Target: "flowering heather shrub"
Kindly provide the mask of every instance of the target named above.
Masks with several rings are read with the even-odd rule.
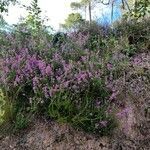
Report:
[[[84,48],[88,41],[89,37],[89,33],[87,32],[83,33],[85,32],[77,32],[79,33],[74,32],[70,34],[69,37],[75,44],[81,48]]]
[[[39,29],[36,33],[30,29],[24,24],[19,24],[12,27],[12,28],[10,32],[2,31],[0,30],[0,50],[1,48],[0,56],[3,55],[1,56],[9,55],[9,53],[12,53],[12,49],[13,50],[17,51],[23,48],[28,48],[28,50],[35,52],[35,51],[39,53],[41,52],[41,49],[48,50],[52,48],[52,35],[47,32],[45,28]],[[2,32],[2,35],[1,33]]]
[[[52,39],[53,35],[50,35],[43,30],[35,33],[32,30],[32,34],[23,26],[18,26],[15,31],[9,34],[3,34],[0,40],[0,49],[3,51],[0,54],[3,58],[2,65],[0,63],[0,86],[5,97],[9,98],[7,102],[13,104],[13,116],[11,121],[16,122],[15,128],[21,128],[26,126],[32,114],[45,114],[58,121],[69,123],[78,128],[81,128],[88,132],[97,133],[101,135],[109,135],[116,125],[115,120],[117,119],[115,114],[118,108],[125,110],[117,114],[118,119],[125,117],[129,111],[125,107],[126,103],[122,101],[119,97],[122,94],[129,94],[131,90],[136,96],[148,95],[149,85],[149,53],[139,53],[139,46],[128,44],[128,33],[124,27],[117,30],[115,27],[114,29],[108,28],[100,29],[92,27],[86,30],[79,29],[78,32],[71,33],[64,38],[59,45],[52,45]],[[136,32],[142,33],[144,31],[137,28]],[[145,44],[140,41],[142,43],[141,47]],[[117,107],[116,111],[112,110]],[[132,28],[130,32],[132,35]],[[3,114],[3,110],[0,113]]]
[[[30,84],[33,88],[31,89],[35,92],[39,90],[39,89],[43,89],[43,93],[47,98],[47,94],[52,97],[54,91],[58,91],[63,89],[72,90],[76,90],[73,92],[79,92],[79,89],[83,89],[83,87],[87,84],[88,84],[89,79],[93,78],[94,77],[100,77],[100,70],[98,70],[98,68],[94,67],[94,63],[89,61],[89,65],[88,62],[88,56],[85,56],[81,57],[82,61],[79,61],[75,62],[71,60],[67,61],[63,59],[61,55],[58,53],[54,53],[52,58],[49,61],[50,63],[45,62],[44,60],[35,54],[31,55],[28,51],[27,49],[23,49],[18,53],[11,57],[5,59],[3,69],[1,80],[1,83],[12,88],[15,88],[21,86],[19,85],[23,85]]]
[[[33,85],[33,89],[36,90],[37,88],[37,86],[43,86],[40,84],[43,79],[44,81],[47,77],[51,77],[53,73],[52,70],[51,65],[46,63],[45,61],[39,58],[38,57],[36,54],[30,55],[27,49],[22,49],[19,53],[9,58],[6,58],[5,62],[4,60],[4,69],[2,75],[1,80],[3,84],[8,85],[13,88],[19,86],[21,85],[19,84],[26,84],[27,80],[28,82],[28,83]]]
[[[45,107],[51,117],[62,121],[64,120],[71,123],[76,126],[81,128],[86,129],[86,126],[91,126],[86,130],[88,131],[100,133],[102,135],[106,134],[106,131],[110,129],[112,124],[112,128],[114,128],[113,121],[110,114],[106,111],[109,104],[109,98],[111,91],[106,88],[104,80],[103,73],[99,64],[101,61],[98,56],[95,55],[94,52],[85,51],[79,54],[78,55],[78,59],[69,59],[66,53],[53,52],[50,58],[46,59],[36,53],[31,52],[27,49],[21,49],[21,50],[8,57],[4,60],[1,78],[0,77],[2,89],[7,91],[11,97],[10,101],[17,102],[16,114],[20,113],[20,109],[28,113],[27,107],[28,108],[33,111],[42,111]],[[77,53],[72,53],[72,57],[76,57]],[[93,120],[91,123],[91,118]]]
[[[87,86],[87,89],[77,94],[71,93],[67,91],[63,92],[57,92],[57,94],[52,97],[52,101],[49,106],[48,111],[50,116],[56,119],[60,122],[65,122],[70,123],[74,126],[78,128],[84,129],[85,131],[90,132],[101,135],[107,135],[111,134],[113,130],[116,125],[115,119],[114,119],[112,114],[110,113],[109,112],[108,108],[109,104],[108,99],[109,95],[109,91],[105,88],[102,82],[101,83],[98,79],[94,79],[88,84],[91,86]]]

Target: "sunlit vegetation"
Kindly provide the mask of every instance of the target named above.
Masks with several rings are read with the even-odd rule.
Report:
[[[34,116],[42,116],[46,118],[50,118],[62,123],[69,123],[74,127],[88,132],[100,135],[111,135],[118,124],[118,119],[116,115],[117,108],[121,107],[127,110],[122,102],[117,97],[125,91],[125,94],[139,93],[139,88],[135,87],[133,93],[132,89],[126,87],[126,83],[132,80],[131,78],[143,77],[146,85],[149,86],[149,68],[142,62],[149,61],[147,55],[150,49],[150,40],[149,36],[150,30],[150,20],[147,14],[149,2],[144,5],[142,0],[135,5],[135,11],[129,12],[124,16],[129,18],[123,18],[115,23],[111,26],[103,26],[91,19],[87,21],[78,13],[71,13],[63,26],[65,32],[58,32],[54,34],[51,33],[41,17],[41,10],[37,4],[37,0],[32,1],[28,16],[12,27],[11,31],[0,30],[0,126],[2,130],[7,122],[13,126],[13,131],[17,131],[21,129],[26,128]],[[93,1],[83,1],[80,4],[72,3],[72,7],[87,7],[93,3]],[[6,11],[10,1],[7,3],[0,3],[0,8],[1,12]],[[133,75],[128,79],[128,71]],[[138,8],[145,7],[142,9]]]

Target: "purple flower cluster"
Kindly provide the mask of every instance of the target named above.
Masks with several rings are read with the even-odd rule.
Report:
[[[78,33],[74,32],[69,35],[69,36],[72,41],[77,45],[82,48],[86,45],[90,36],[89,37],[89,33],[79,32]]]
[[[45,61],[40,59],[37,55],[30,55],[27,49],[23,49],[17,54],[16,54],[13,56],[5,59],[3,63],[3,69],[1,78],[1,83],[13,89],[14,87],[18,87],[26,84],[30,84],[31,85],[34,92],[36,92],[37,89],[43,89],[44,86],[45,88],[45,84],[43,81],[47,78],[49,78],[50,79],[53,74],[52,73],[52,69],[51,65],[46,63]]]
[[[81,91],[81,90],[85,90],[88,85],[89,81],[94,78],[101,78],[101,71],[97,68],[95,66],[94,62],[89,61],[89,57],[86,51],[82,59],[82,61],[78,60],[80,61],[65,60],[60,53],[56,52],[52,54],[54,55],[47,61],[46,62],[43,58],[36,54],[30,54],[30,52],[26,49],[21,49],[19,52],[14,55],[10,57],[6,58],[3,64],[3,68],[2,72],[1,83],[10,88],[18,87],[22,85],[29,84],[32,88],[35,94],[36,93],[40,93],[45,96],[44,97],[48,98],[54,95],[56,92],[66,90],[72,91],[73,93],[77,93]]]
[[[131,107],[127,107],[125,108],[121,111],[116,114],[118,118],[123,118],[128,116],[131,110]]]
[[[108,123],[108,121],[104,120],[103,121],[99,121],[99,122],[95,124],[95,128],[102,128],[107,127]]]

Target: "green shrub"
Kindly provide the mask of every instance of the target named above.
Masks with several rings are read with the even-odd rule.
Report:
[[[11,120],[13,115],[12,116],[13,112],[13,105],[11,101],[10,102],[8,96],[4,94],[2,89],[0,89],[0,125],[2,125],[8,121]]]
[[[114,118],[113,115],[108,113],[108,109],[109,103],[108,99],[110,94],[109,92],[102,81],[97,79],[94,79],[89,82],[89,85],[86,90],[83,91],[77,94],[68,92],[66,91],[56,93],[54,97],[50,100],[50,103],[48,108],[48,112],[49,116],[55,119],[59,122],[64,122],[72,124],[75,128],[79,128],[84,130],[85,131],[101,135],[107,135],[111,133],[116,126],[116,123]]]
[[[17,113],[14,120],[14,130],[18,130],[26,128],[28,126],[30,119],[30,117],[29,116],[24,114],[24,113],[20,111],[21,112],[17,112]]]
[[[0,90],[0,123],[1,125],[4,121],[5,110],[4,108],[6,101],[5,103],[5,98],[3,93],[1,89]]]
[[[66,91],[67,92],[60,92],[56,93],[54,97],[49,101],[51,101],[48,108],[48,113],[50,117],[57,119],[57,121],[62,122],[69,122],[67,123],[71,122],[72,118],[77,113],[77,109],[72,99],[72,98],[71,94]]]
[[[122,51],[125,55],[130,57],[136,54],[137,50],[137,48],[133,45],[127,45],[129,46],[125,47],[124,48]]]

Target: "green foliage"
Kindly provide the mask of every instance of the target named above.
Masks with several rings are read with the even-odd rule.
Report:
[[[52,31],[52,28],[48,26],[44,25],[44,24],[46,20],[41,17],[41,9],[40,9],[36,0],[35,1],[33,0],[31,4],[31,6],[27,7],[27,10],[29,14],[27,17],[22,19],[18,24],[14,25],[11,29],[11,36],[9,36],[10,39],[6,41],[5,34],[8,34],[3,32],[2,35],[5,38],[0,38],[0,41],[5,48],[9,50],[10,44],[12,49],[17,49],[26,48],[34,50],[39,51],[44,48],[45,48],[45,43],[47,43],[52,39],[52,35],[51,35],[48,33]],[[50,43],[49,45],[47,44],[47,49],[50,48]],[[13,39],[15,40],[11,40],[11,37],[15,38]],[[3,52],[6,53],[6,51]],[[2,49],[3,51],[3,48]],[[7,52],[8,54],[8,51]]]
[[[13,112],[13,105],[9,98],[7,94],[5,95],[4,91],[3,93],[4,89],[0,89],[0,126],[4,124],[10,120],[12,119],[13,115],[12,116]]]
[[[82,0],[78,2],[72,2],[71,4],[71,8],[75,10],[81,9],[80,10],[84,9],[85,13],[86,16],[86,9],[88,8],[89,22],[90,24],[92,20],[92,19],[91,15],[92,17],[91,6],[92,0]],[[85,17],[85,19],[86,19],[86,18]]]
[[[89,2],[89,0],[82,0],[79,2],[72,2],[70,6],[71,6],[72,9],[76,10],[77,9],[81,9],[86,6]]]
[[[76,2],[73,2],[70,4],[71,8],[77,10],[75,9],[80,9],[81,8],[81,4]]]
[[[116,33],[115,34],[117,40],[121,40],[120,41],[122,48],[122,52],[128,53],[126,54],[128,55],[132,55],[138,52],[140,52],[145,49],[145,50],[148,49],[149,38],[149,34],[150,30],[149,27],[150,25],[149,18],[144,18],[146,19],[142,19],[142,23],[141,21],[132,20],[128,21],[126,20],[122,20],[122,21],[115,24],[114,25],[114,29]]]
[[[78,9],[82,9],[82,8],[87,6],[92,0],[82,0],[79,2],[72,2],[70,6],[71,6],[71,8],[75,10]]]
[[[132,6],[131,7],[130,11],[125,14],[126,17],[132,17],[134,19],[140,19],[142,17],[148,16],[150,12],[150,1],[148,0],[137,0],[134,2],[131,3],[133,4],[129,3],[132,4],[128,6]]]
[[[1,88],[0,90],[0,124],[2,124],[4,120],[5,111],[4,107],[6,102],[5,103],[5,98],[3,93]]]
[[[17,1],[15,0],[1,0],[0,3],[0,12],[3,13],[4,12],[8,12],[8,7],[12,2],[13,4]]]
[[[37,0],[34,0],[30,8],[28,17],[19,24],[14,27],[12,33],[1,32],[0,37],[0,46],[5,52],[8,63],[3,69],[7,69],[2,73],[6,73],[5,79],[10,82],[4,84],[2,87],[3,91],[0,91],[0,121],[2,125],[8,120],[13,124],[14,130],[19,130],[26,127],[35,115],[47,115],[59,122],[71,123],[75,128],[79,128],[91,133],[103,135],[108,135],[112,133],[113,129],[117,126],[116,122],[116,118],[113,113],[113,107],[115,104],[111,98],[116,96],[114,87],[108,89],[107,81],[116,80],[121,78],[124,76],[124,72],[132,65],[130,62],[132,56],[140,52],[139,49],[143,48],[143,44],[148,43],[149,24],[149,20],[141,22],[123,22],[117,25],[112,29],[108,27],[103,27],[98,25],[94,21],[87,25],[85,21],[79,13],[71,13],[66,21],[66,28],[76,28],[75,32],[71,32],[70,34],[58,33],[53,35],[49,34],[44,25],[40,15],[41,11],[37,4]],[[133,44],[129,44],[128,36],[132,36],[134,40]],[[28,52],[27,54],[24,48],[28,48]],[[19,52],[20,48],[22,50],[21,55]]]
[[[7,25],[7,24],[2,15],[0,15],[0,29],[3,29],[4,26]]]
[[[81,129],[89,133],[91,133],[102,136],[107,136],[112,134],[113,130],[117,125],[115,121],[115,117],[114,119],[113,116],[106,115],[105,111],[104,110],[100,110],[96,109],[95,110],[89,111],[84,111],[84,116],[83,114],[79,116],[78,116],[75,118],[74,119],[73,125],[77,128]],[[103,125],[103,123],[104,122],[108,125]]]
[[[29,117],[25,116],[26,115],[21,112],[18,112],[15,117],[14,124],[14,130],[18,130],[23,129],[27,127],[29,123],[29,119],[31,119]]]
[[[60,122],[71,122],[72,118],[76,113],[77,110],[76,109],[75,105],[73,103],[71,95],[66,91],[67,92],[61,93],[61,92],[56,94],[51,100],[51,101],[48,108],[48,112],[49,116],[56,119]]]
[[[108,26],[107,30],[109,30],[105,32],[107,32],[104,36],[103,31],[103,26],[100,25],[94,21],[92,21],[90,25],[88,24],[85,25],[80,27],[78,30],[79,32],[80,34],[80,32],[84,34],[88,34],[88,38],[86,43],[85,46],[87,48],[93,51],[101,51],[99,50],[105,49],[105,51],[107,47],[110,47],[108,46],[109,44],[112,45],[111,40],[112,40],[112,36],[110,39],[111,30]],[[109,35],[109,38],[106,37]]]
[[[58,33],[54,34],[52,41],[53,46],[57,48],[60,48],[61,46],[62,45],[66,42],[67,38],[66,34],[65,34],[61,32],[56,32]]]
[[[25,23],[33,33],[37,33],[39,29],[43,26],[43,24],[41,16],[41,12],[42,12],[39,6],[38,5],[38,0],[33,0],[30,7],[27,8],[29,14],[26,18],[24,22],[25,22]]]
[[[31,120],[35,113],[36,111],[37,113],[38,108],[37,99],[35,104],[34,101],[29,105],[28,98],[26,95],[31,96],[29,93],[29,87],[20,87],[17,89],[13,89],[13,91],[9,90],[8,92],[6,89],[3,89],[6,93],[5,97],[1,89],[0,102],[0,126],[2,130],[11,132],[15,132],[21,129],[26,128]],[[24,93],[25,90],[28,93]],[[9,130],[10,127],[12,131],[10,131]],[[2,131],[0,129],[0,131],[1,133]],[[32,94],[33,96],[33,93]]]
[[[89,87],[84,91],[83,91],[77,95],[75,95],[72,93],[65,91],[56,93],[56,94],[51,100],[48,108],[48,112],[49,116],[55,119],[59,122],[71,123],[75,128],[79,128],[84,130],[88,132],[90,132],[101,135],[106,135],[111,134],[111,132],[116,125],[115,120],[112,115],[106,113],[109,103],[107,100],[109,95],[109,91],[105,88],[104,84],[102,81],[95,78],[89,82]],[[100,102],[100,107],[98,103],[96,104],[98,99]],[[106,125],[100,124],[104,122],[108,125],[104,126]]]
[[[78,13],[73,13],[69,14],[67,19],[65,20],[65,24],[62,24],[61,26],[66,29],[75,29],[79,28],[79,26],[83,25],[84,21],[85,22],[81,15]]]
[[[130,57],[136,54],[137,50],[137,48],[133,45],[128,45],[125,47],[124,48],[122,51],[124,53],[126,54],[124,55],[130,56]]]

